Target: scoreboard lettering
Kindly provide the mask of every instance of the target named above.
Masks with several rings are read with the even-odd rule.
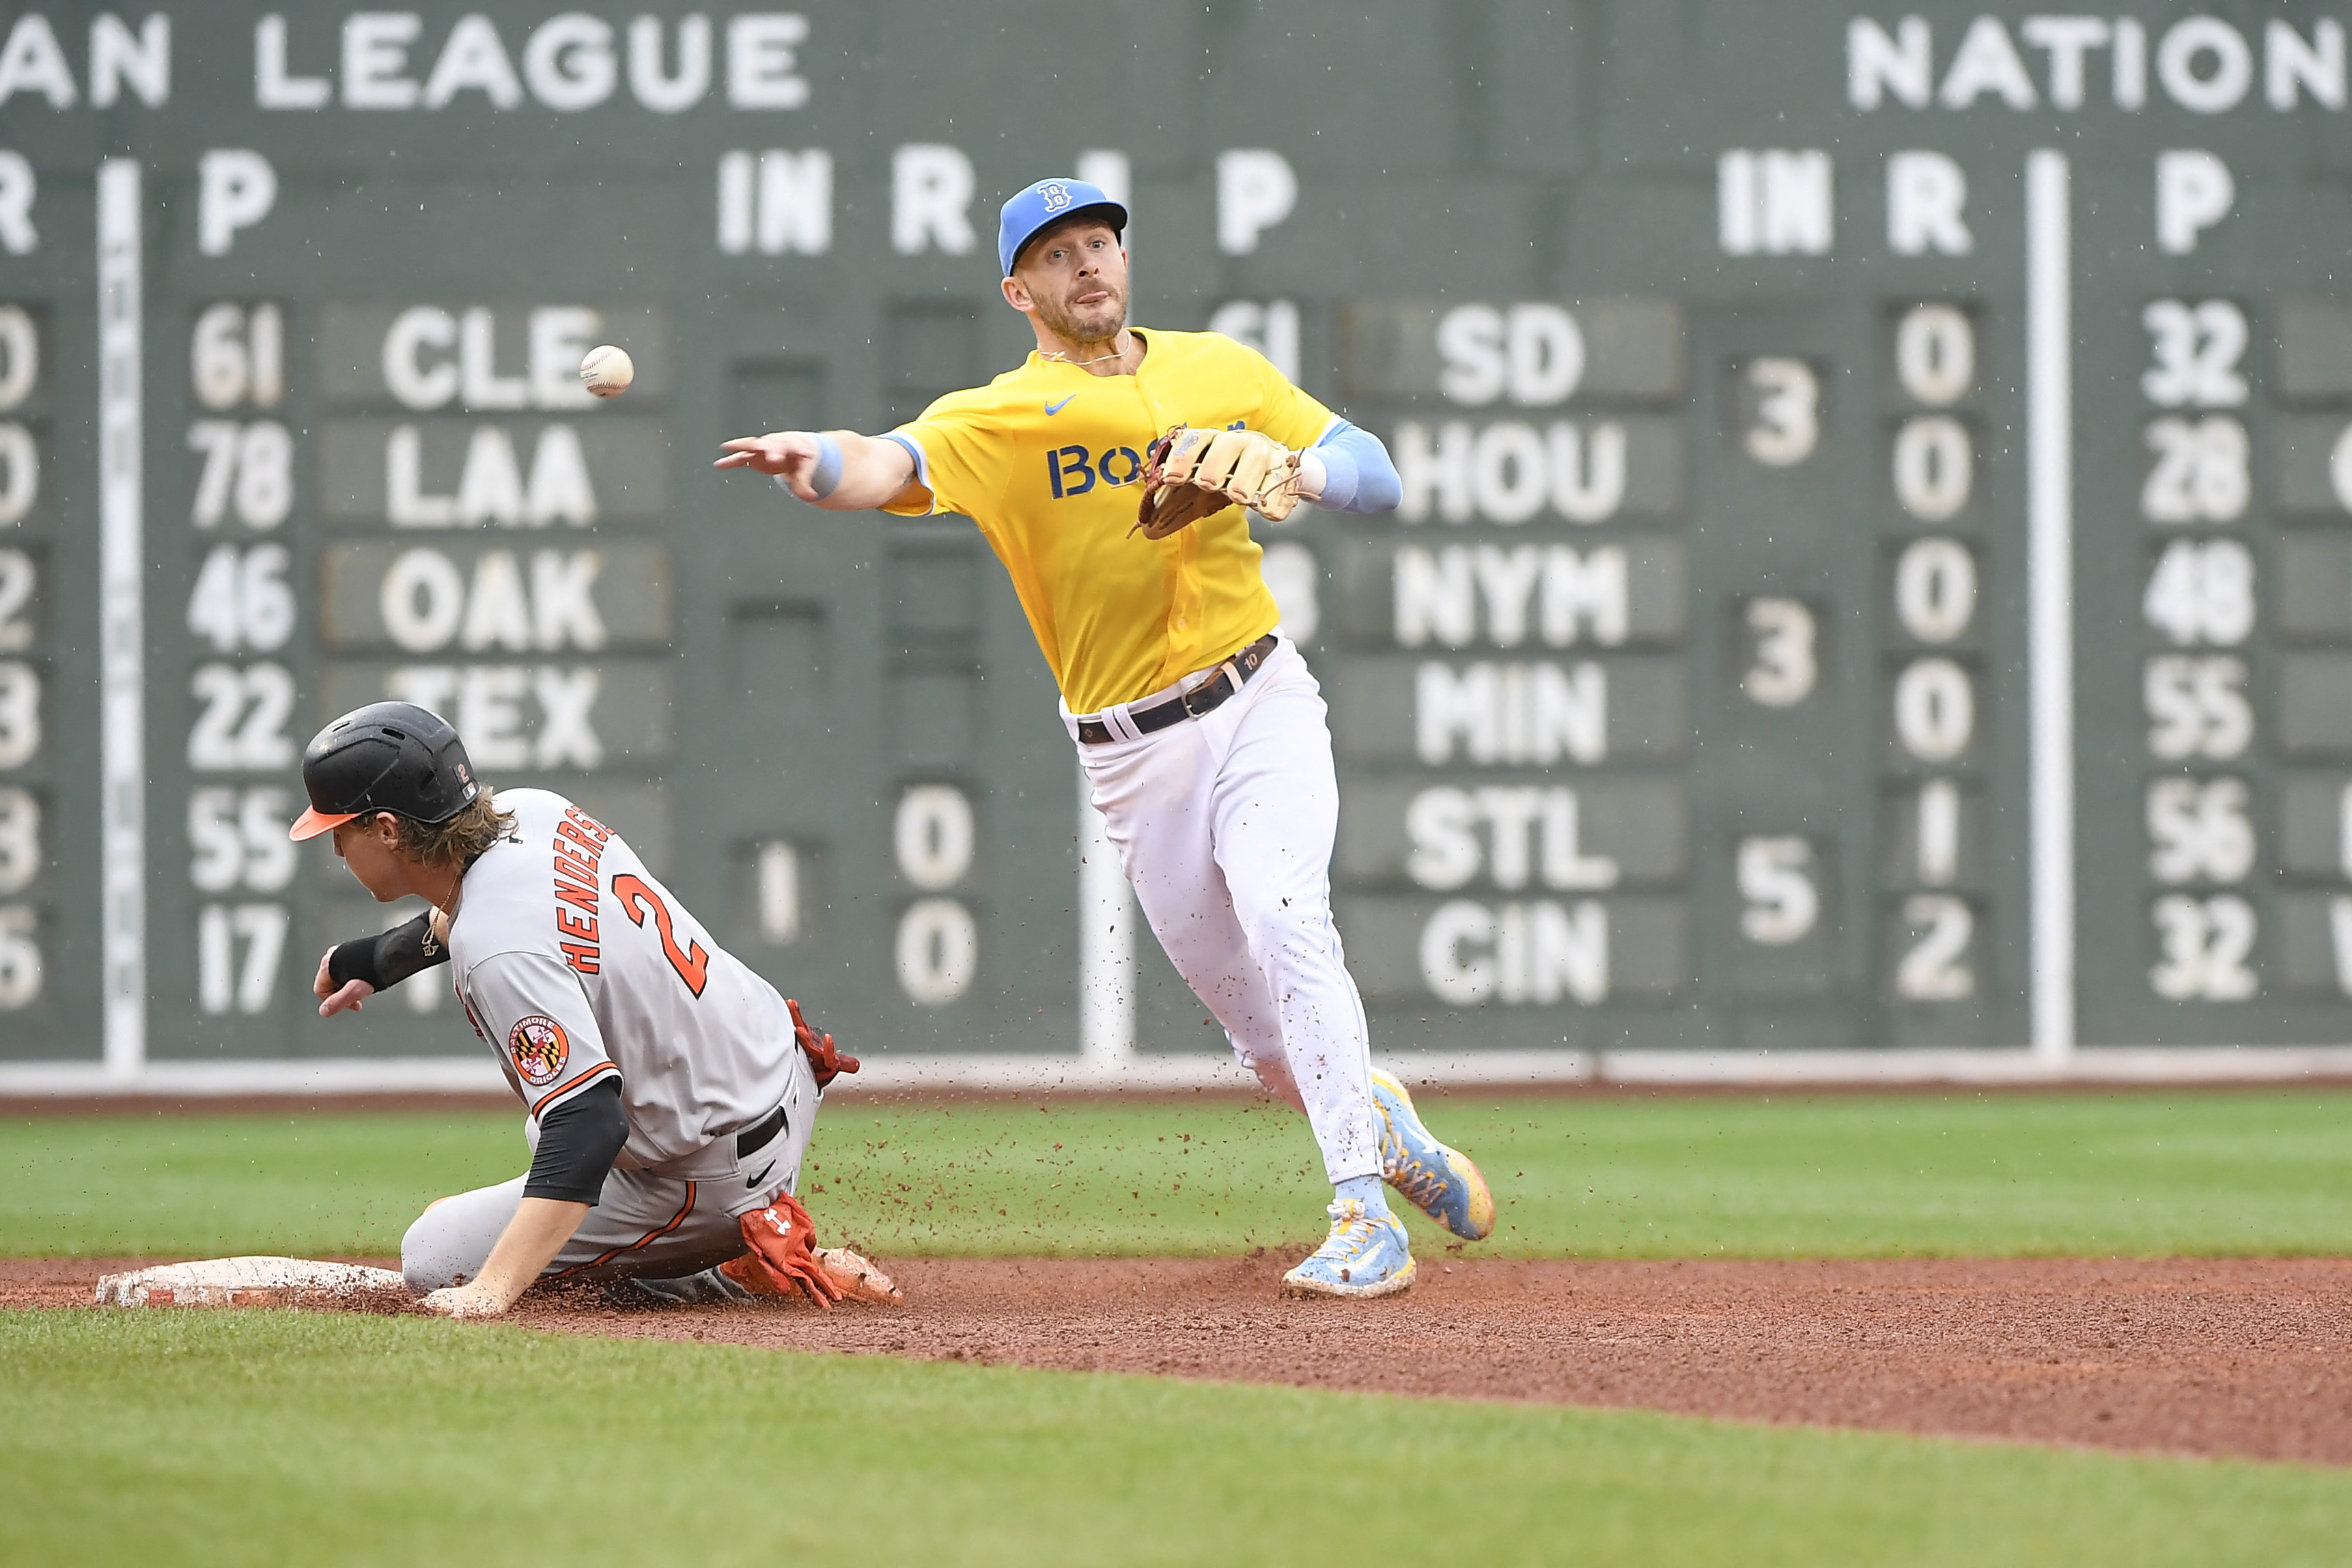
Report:
[[[1220,1047],[1100,868],[1046,675],[1003,572],[968,522],[823,515],[707,464],[725,437],[787,426],[883,429],[1018,362],[1024,329],[996,300],[985,239],[1003,194],[1065,170],[1131,201],[1139,321],[1237,336],[1389,445],[1403,487],[1394,513],[1255,522],[1268,583],[1328,695],[1343,791],[1334,904],[1381,1044],[1447,1052],[2319,1043],[2344,1038],[2352,1006],[2352,296],[2338,276],[2352,228],[2334,194],[2348,103],[2343,18],[2306,5],[2251,16],[1571,5],[1481,11],[1377,0],[1357,23],[1390,42],[1370,82],[1287,72],[1293,36],[1329,25],[1281,0],[1233,17],[1049,8],[950,37],[892,3],[661,17],[540,7],[20,9],[0,24],[0,1058],[110,1061],[466,1052],[435,985],[359,1030],[321,1031],[306,994],[314,952],[386,920],[330,861],[286,842],[302,741],[338,710],[398,696],[448,715],[492,784],[557,787],[624,834],[730,946],[877,1051],[1193,1052]],[[1139,453],[1066,446],[1033,455],[1054,497],[1135,483]],[[577,365],[603,342],[634,356],[626,396],[589,397]],[[1096,101],[1141,52],[1215,68]]]

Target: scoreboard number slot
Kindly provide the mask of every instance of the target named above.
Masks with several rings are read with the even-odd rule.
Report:
[[[1898,323],[1895,338],[1895,366],[1898,382],[1907,396],[1928,407],[1947,407],[1960,401],[1974,388],[1976,377],[1976,342],[1973,323],[1962,309],[1947,303],[1927,303],[1908,310]]]
[[[0,661],[0,770],[19,768],[32,762],[39,752],[42,740],[42,683],[39,674],[31,664],[19,660]]]
[[[1973,956],[1977,930],[1976,916],[1967,900],[1948,893],[1920,893],[1906,899],[1901,907],[1901,922],[1909,934],[1895,970],[1894,989],[1899,1000],[1913,1003],[1950,1003],[1971,999],[1979,987]]]
[[[1906,420],[1898,427],[1892,444],[1893,492],[1905,513],[1922,522],[1939,523],[1951,521],[1966,509],[1974,493],[1975,455],[1971,433],[1958,418],[1945,415],[1927,415]]]
[[[193,334],[190,361],[192,387],[199,403],[207,410],[227,410],[248,402],[257,408],[275,408],[284,394],[282,309],[277,304],[266,302],[247,307],[231,301],[211,304],[198,315]]]
[[[2150,984],[2158,995],[2172,1001],[2244,1001],[2257,994],[2260,984],[2249,965],[2257,931],[2256,916],[2247,899],[2232,894],[2202,899],[2173,894],[2157,900],[2153,910],[2162,958],[2150,972]]]
[[[0,896],[15,895],[31,884],[43,868],[40,843],[41,815],[38,798],[28,788],[0,785]]]
[[[191,677],[191,690],[203,705],[190,732],[187,752],[188,766],[199,772],[266,771],[290,766],[298,755],[295,742],[287,731],[297,697],[293,675],[282,665],[268,663],[242,668],[215,663],[199,667]]]
[[[37,328],[30,312],[19,304],[0,303],[0,414],[15,410],[27,401],[38,384],[41,367]]]
[[[226,654],[245,650],[269,652],[284,645],[295,628],[297,612],[293,591],[287,579],[291,557],[285,546],[271,543],[243,550],[224,543],[208,552],[189,597],[187,629],[210,642],[215,651]]]
[[[0,652],[23,652],[31,647],[35,634],[32,616],[39,574],[29,553],[20,549],[0,547]]]
[[[2153,364],[2141,376],[2140,390],[2149,403],[2165,407],[2235,407],[2246,403],[2250,388],[2237,367],[2249,341],[2249,327],[2242,310],[2231,301],[2216,299],[2191,305],[2179,300],[2156,300],[2143,310],[2142,322],[2151,335]]]
[[[1743,448],[1752,459],[1768,467],[1789,468],[1801,463],[1813,455],[1821,439],[1822,392],[1820,377],[1810,363],[1800,358],[1769,355],[1748,362],[1744,375],[1754,416],[1743,437]]]
[[[292,438],[283,424],[268,420],[244,424],[227,420],[200,420],[190,426],[188,446],[203,458],[190,517],[198,529],[213,529],[232,512],[243,525],[257,530],[274,529],[285,521],[293,503]]]
[[[2147,736],[2150,755],[2166,762],[2199,758],[2220,761],[2235,760],[2246,752],[2254,735],[2254,713],[2246,692],[2248,672],[2244,659],[2231,656],[2200,657],[2165,655],[2148,658],[2144,671],[2143,698],[2150,726]]]
[[[40,451],[30,431],[22,423],[0,423],[0,528],[18,524],[28,515],[40,492]]]
[[[1812,695],[1819,682],[1818,623],[1813,610],[1801,598],[1769,595],[1748,600],[1741,616],[1748,641],[1748,654],[1740,689],[1749,700],[1769,709],[1794,708]]]
[[[2240,540],[2223,539],[2208,542],[2178,541],[2165,546],[2153,569],[2142,601],[2146,621],[2177,645],[2233,647],[2245,642],[2255,622],[2254,569],[2252,552]]]
[[[1904,666],[1895,680],[1893,694],[1894,731],[1904,751],[1913,759],[1932,763],[1950,763],[1970,750],[1977,733],[1977,703],[1974,682],[1969,671],[1954,660],[1939,656],[1916,659]]]
[[[2145,430],[2145,444],[2154,458],[2140,495],[2143,517],[2155,523],[2233,522],[2244,514],[2251,497],[2250,445],[2244,426],[2233,416],[2211,414],[2197,420],[2170,416],[2151,421]]]
[[[206,1015],[243,1014],[256,1015],[268,1011],[273,997],[289,923],[289,909],[282,903],[246,903],[236,905],[205,905],[199,912],[197,928],[198,1005]]]
[[[218,893],[239,888],[262,892],[277,892],[288,887],[298,868],[298,847],[284,830],[297,808],[290,790],[271,786],[245,788],[208,785],[193,790],[188,802],[187,827],[192,852],[190,883],[201,892]]]
[[[1939,644],[1952,642],[1971,629],[1977,607],[1977,574],[1975,559],[1966,546],[1950,538],[1929,537],[1909,542],[1899,556],[1895,576],[1895,601],[1898,621],[1906,632],[1921,642]]]
[[[2252,869],[2258,844],[2249,814],[2250,791],[2243,778],[2224,777],[2216,779],[2167,778],[2151,781],[2147,793],[2146,821],[2151,843],[2150,873],[2160,883],[2236,882],[2245,879]]]
[[[1741,839],[1737,849],[1737,882],[1743,904],[1738,929],[1748,941],[1767,946],[1786,946],[1800,942],[1813,932],[1820,921],[1822,902],[1819,883],[1819,858],[1808,839],[1794,836],[1754,836]]]
[[[37,1001],[43,988],[44,964],[34,909],[25,906],[0,906],[0,1011],[19,1011]]]

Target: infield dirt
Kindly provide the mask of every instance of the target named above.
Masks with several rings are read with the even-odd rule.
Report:
[[[1363,1303],[1286,1300],[1276,1285],[1287,1258],[885,1260],[909,1297],[907,1308],[612,1306],[586,1289],[534,1290],[509,1317],[520,1325],[571,1332],[1446,1396],[1637,1407],[1697,1415],[2342,1465],[2352,1464],[2352,1259],[2282,1259],[1554,1262],[1424,1258],[1419,1285],[1405,1296]],[[133,1259],[0,1260],[0,1308],[88,1305],[96,1279]]]

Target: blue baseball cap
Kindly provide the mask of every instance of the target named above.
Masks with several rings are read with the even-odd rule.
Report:
[[[1081,214],[1100,216],[1117,232],[1122,234],[1129,218],[1127,209],[1097,185],[1074,179],[1051,179],[1038,182],[1013,195],[1002,206],[998,248],[1004,277],[1012,276],[1018,255],[1024,247],[1045,227]]]

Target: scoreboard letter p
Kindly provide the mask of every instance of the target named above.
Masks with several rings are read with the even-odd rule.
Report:
[[[2225,217],[2234,205],[2234,178],[2221,158],[2203,150],[2166,151],[2158,157],[2156,184],[2156,228],[2159,247],[2168,254],[2187,255],[2195,249],[2201,232]]]
[[[198,232],[200,251],[206,256],[224,256],[230,250],[236,232],[263,219],[273,208],[278,184],[273,167],[260,153],[243,150],[211,150],[203,154],[199,166]]]

